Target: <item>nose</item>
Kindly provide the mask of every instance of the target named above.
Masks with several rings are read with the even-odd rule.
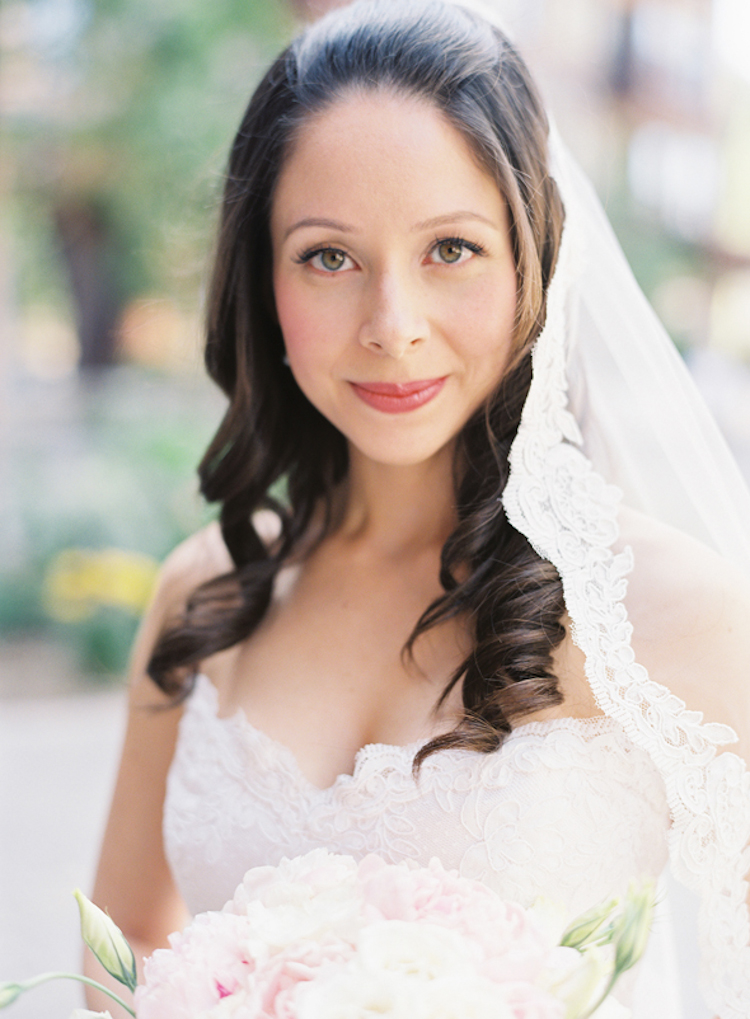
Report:
[[[401,274],[390,272],[373,281],[366,314],[360,330],[360,342],[373,352],[399,359],[409,352],[421,346],[427,339],[429,327],[418,288]]]

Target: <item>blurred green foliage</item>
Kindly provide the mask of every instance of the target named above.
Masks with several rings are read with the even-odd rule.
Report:
[[[5,81],[19,84],[0,103],[0,142],[4,163],[0,191],[11,241],[13,296],[20,322],[27,307],[43,306],[68,323],[77,318],[56,218],[64,208],[91,209],[107,236],[107,254],[116,262],[115,287],[120,305],[141,294],[165,298],[195,318],[209,258],[227,150],[253,87],[290,34],[290,14],[280,0],[11,0],[0,9],[0,58],[6,65]],[[0,509],[0,638],[22,633],[58,637],[75,646],[83,673],[121,673],[137,623],[136,615],[104,603],[84,619],[53,620],[44,601],[45,579],[60,550],[119,548],[161,558],[212,515],[198,499],[194,469],[221,415],[221,398],[193,377],[122,367],[99,375],[46,382],[20,373],[10,389],[11,441],[0,467],[10,483],[11,501]]]
[[[279,0],[165,0],[157,4],[139,0],[14,0],[15,21],[24,31],[6,32],[5,54],[37,83],[38,101],[5,103],[0,128],[13,188],[11,224],[18,239],[19,293],[22,300],[63,299],[52,224],[55,204],[72,198],[94,204],[117,242],[120,280],[125,295],[154,291],[193,298],[210,240],[217,193],[228,146],[250,94],[265,66],[289,34],[288,13]]]
[[[202,379],[171,377],[138,369],[119,368],[93,381],[69,380],[65,385],[29,383],[22,395],[28,422],[46,412],[57,427],[47,425],[37,434],[29,427],[14,451],[10,469],[14,482],[12,507],[13,555],[5,556],[0,567],[0,638],[22,634],[58,638],[74,646],[83,674],[122,673],[138,620],[135,612],[101,602],[94,612],[66,621],[50,613],[46,593],[50,571],[62,551],[70,549],[99,550],[113,548],[142,553],[161,561],[174,546],[214,516],[198,495],[195,467],[220,418],[224,401]]]

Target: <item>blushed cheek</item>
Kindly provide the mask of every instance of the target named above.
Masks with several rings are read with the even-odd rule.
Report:
[[[274,288],[279,322],[284,340],[288,365],[299,387],[311,403],[328,417],[327,403],[338,355],[339,330],[325,307],[311,299],[307,288],[276,280]]]
[[[340,342],[346,317],[340,306],[318,295],[303,284],[299,285],[295,282],[282,279],[275,281],[274,292],[278,317],[287,350],[291,357],[292,350],[303,350],[313,345],[317,350],[328,353]]]
[[[305,336],[309,323],[309,313],[305,314],[305,307],[300,295],[294,287],[286,285],[283,279],[274,278],[274,294],[277,314],[287,352],[290,355],[298,349],[305,346],[307,342]]]
[[[498,382],[504,368],[510,360],[513,353],[516,304],[515,281],[508,283],[504,281],[499,285],[481,289],[473,295],[471,316],[464,316],[462,328],[471,349],[471,355],[479,362],[484,361],[488,369],[496,372]]]

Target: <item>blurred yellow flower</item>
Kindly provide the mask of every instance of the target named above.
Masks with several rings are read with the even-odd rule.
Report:
[[[97,550],[72,548],[60,551],[50,563],[44,581],[44,601],[46,609],[54,619],[64,622],[75,622],[88,618],[101,606],[115,607],[138,615],[145,609],[151,594],[158,569],[158,562],[145,554],[113,548]]]

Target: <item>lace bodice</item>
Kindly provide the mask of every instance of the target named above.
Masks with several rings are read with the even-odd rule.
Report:
[[[463,750],[444,751],[427,758],[417,782],[412,776],[412,759],[418,746],[367,745],[359,752],[353,775],[340,775],[331,787],[321,790],[305,779],[291,751],[252,726],[241,712],[229,718],[218,717],[217,691],[206,677],[200,677],[183,715],[175,758],[170,772],[164,824],[167,853],[179,887],[192,912],[221,908],[248,869],[321,847],[359,857],[372,851],[395,863],[405,858],[424,864],[435,855],[448,867],[489,884],[502,896],[528,905],[541,895],[561,904],[571,916],[627,885],[631,876],[659,875],[665,862],[668,816],[663,783],[647,755],[632,744],[612,718],[564,719],[518,726],[496,753],[485,755]]]

